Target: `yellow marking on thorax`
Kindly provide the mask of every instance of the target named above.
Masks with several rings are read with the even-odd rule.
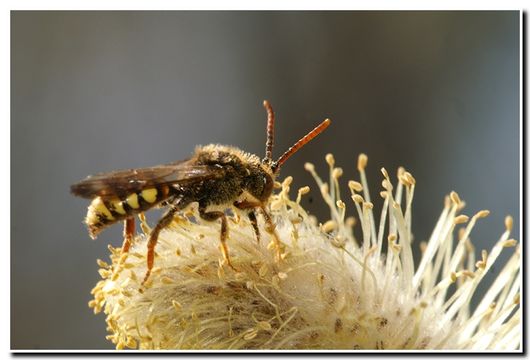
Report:
[[[157,193],[157,189],[155,188],[149,188],[151,189],[146,189],[141,192],[141,197],[146,201],[149,203],[153,203],[156,201]]]
[[[103,201],[100,197],[96,197],[89,206],[87,216],[87,222],[90,223],[94,223],[98,222],[98,214],[103,216],[104,217],[109,220],[114,220],[114,218],[111,213],[107,208]]]
[[[134,194],[129,195],[126,199],[127,204],[132,208],[135,209],[139,208],[139,206],[138,197],[136,193],[132,193]]]
[[[122,201],[118,199],[113,201],[112,204],[113,207],[116,212],[122,215],[126,215],[126,212],[123,207]]]

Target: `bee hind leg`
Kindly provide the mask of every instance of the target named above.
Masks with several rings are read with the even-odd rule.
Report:
[[[221,218],[221,231],[220,235],[221,249],[225,263],[236,272],[238,271],[232,264],[230,260],[228,249],[226,242],[228,235],[228,229],[226,216],[223,212],[219,211],[211,211],[207,212],[205,204],[199,204],[199,213],[201,218],[207,221],[214,221]]]
[[[129,253],[128,252],[132,243],[132,240],[135,234],[135,221],[134,217],[130,217],[124,220],[124,225],[123,234],[124,240],[122,245],[121,254]]]
[[[155,247],[157,243],[160,231],[171,223],[176,213],[180,209],[177,207],[171,207],[163,216],[149,234],[149,238],[147,246],[147,270],[144,278],[141,285],[144,285],[148,279],[151,273],[154,263]]]
[[[120,258],[118,264],[118,269],[122,269],[121,268],[127,257],[126,254],[128,254],[133,239],[135,234],[135,221],[133,217],[129,217],[124,220],[123,237],[123,241],[121,249],[121,253]]]

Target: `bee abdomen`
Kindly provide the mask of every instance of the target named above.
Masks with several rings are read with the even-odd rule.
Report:
[[[94,198],[89,206],[85,222],[88,228],[89,234],[94,240],[100,232],[105,228],[117,222],[125,219],[138,213],[143,212],[154,206],[168,197],[169,189],[165,185],[158,188],[148,188],[136,193],[132,193],[124,199],[114,198],[104,199],[100,197]]]

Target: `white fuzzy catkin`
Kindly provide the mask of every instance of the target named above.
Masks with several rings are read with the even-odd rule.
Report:
[[[262,241],[258,244],[252,226],[244,213],[234,210],[229,219],[229,253],[237,272],[222,264],[219,246],[219,223],[202,221],[193,206],[175,219],[170,227],[162,231],[156,250],[155,267],[145,288],[139,286],[146,270],[146,234],[138,235],[128,255],[121,256],[120,250],[110,247],[112,264],[98,260],[102,279],[92,291],[94,298],[89,304],[96,313],[104,310],[110,334],[107,338],[118,348],[164,349],[438,349],[515,351],[521,347],[521,309],[519,301],[521,283],[520,248],[509,236],[513,220],[507,216],[506,230],[494,247],[477,261],[468,235],[478,219],[488,215],[484,210],[470,217],[458,215],[464,204],[455,192],[446,198],[444,209],[428,242],[421,244],[422,258],[415,266],[411,245],[411,206],[416,180],[401,167],[398,171],[398,185],[394,187],[386,170],[382,169],[384,190],[381,194],[385,200],[380,223],[376,226],[364,169],[368,160],[364,154],[359,157],[360,182],[349,181],[353,201],[348,206],[340,197],[338,178],[343,174],[334,165],[334,158],[329,154],[326,159],[330,168],[330,182],[324,183],[315,172],[313,164],[306,164],[306,169],[312,173],[331,212],[331,219],[320,225],[299,206],[300,198],[310,189],[300,188],[296,201],[289,199],[290,177],[283,181],[281,193],[271,196],[270,207],[277,233],[283,244],[282,259],[278,261],[263,219],[258,216]],[[512,247],[512,255],[474,310],[469,308],[478,285],[502,250]],[[362,240],[359,245],[351,230],[356,221],[362,228]],[[346,216],[346,207],[354,205],[358,220]],[[144,231],[148,233],[147,223],[143,223]]]

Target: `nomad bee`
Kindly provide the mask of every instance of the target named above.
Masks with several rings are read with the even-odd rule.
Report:
[[[213,144],[204,146],[198,146],[190,159],[148,168],[124,170],[90,176],[78,183],[71,186],[71,191],[74,195],[93,200],[89,206],[85,221],[91,238],[95,239],[103,229],[119,221],[124,221],[124,240],[121,253],[126,253],[129,249],[135,233],[135,222],[134,217],[156,206],[168,207],[168,210],[158,222],[149,235],[147,250],[147,271],[142,284],[149,278],[154,262],[154,251],[160,231],[171,223],[176,214],[191,203],[197,202],[200,216],[203,220],[214,221],[220,218],[221,224],[220,239],[223,258],[226,264],[232,268],[226,243],[228,235],[227,219],[224,211],[218,211],[219,207],[235,207],[246,211],[253,227],[258,241],[260,236],[255,211],[260,210],[264,217],[267,231],[272,234],[278,255],[280,251],[280,242],[274,230],[274,226],[266,207],[267,202],[272,192],[276,176],[284,162],[299,149],[329,126],[331,120],[327,119],[293,145],[276,161],[272,160],[274,128],[274,113],[270,104],[265,100],[263,104],[267,112],[267,137],[265,157],[261,161],[258,156],[244,152],[236,147]],[[215,205],[217,209],[209,209]]]

